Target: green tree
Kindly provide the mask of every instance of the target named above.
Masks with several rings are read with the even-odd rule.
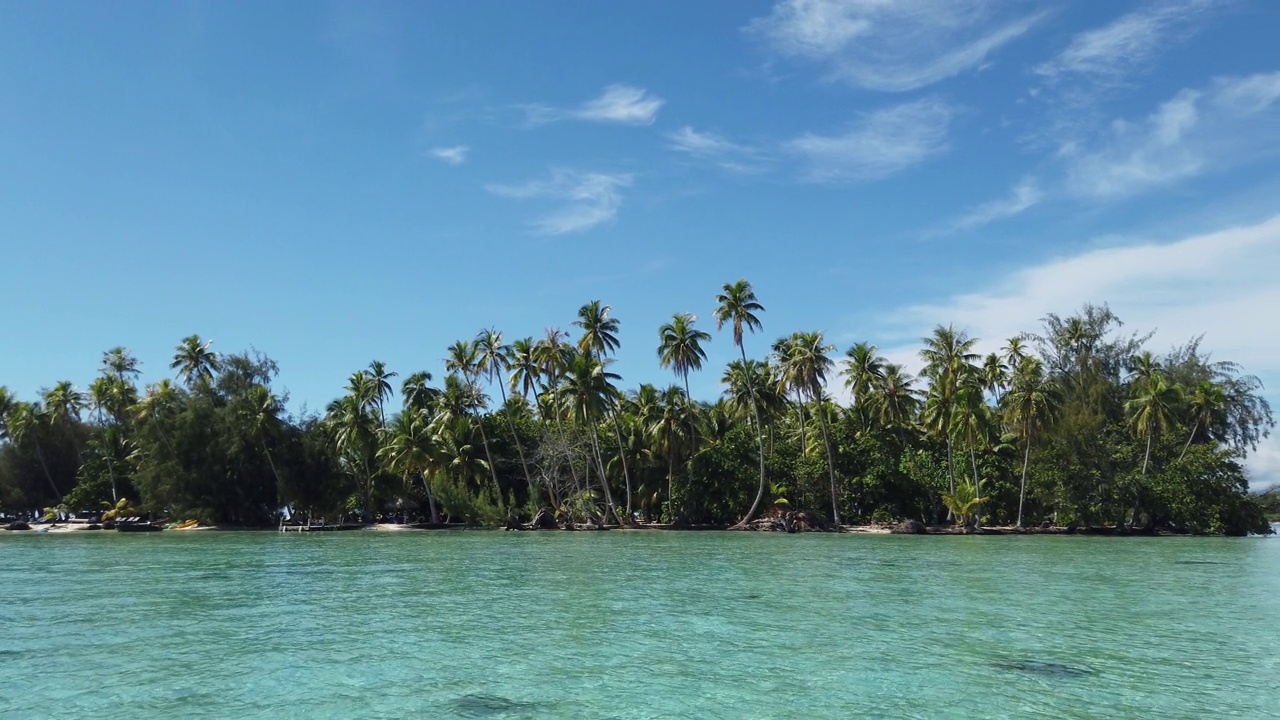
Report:
[[[697,317],[688,313],[673,315],[672,321],[659,327],[659,346],[657,351],[661,367],[670,368],[683,380],[685,393],[691,411],[693,402],[689,389],[688,377],[691,371],[700,370],[707,355],[700,345],[711,340],[711,336],[707,333],[694,328]],[[689,412],[689,437],[691,448],[689,467],[689,480],[692,485],[692,456],[697,450],[696,432],[693,424],[694,414]]]
[[[176,348],[170,368],[178,371],[178,379],[183,381],[189,387],[193,387],[198,383],[211,381],[215,373],[220,370],[220,355],[215,351],[209,350],[214,341],[203,342],[199,336],[194,334],[185,338]]]
[[[765,469],[764,428],[761,418],[760,404],[756,396],[757,378],[759,374],[753,366],[749,365],[745,352],[744,331],[755,332],[763,327],[758,315],[764,311],[750,283],[745,278],[732,283],[723,284],[721,293],[716,296],[717,307],[715,311],[716,326],[718,331],[728,324],[732,329],[733,344],[740,350],[742,372],[739,376],[744,382],[747,390],[749,403],[755,422],[758,448],[759,482],[757,493],[748,512],[738,525],[743,527],[756,516],[768,488]]]

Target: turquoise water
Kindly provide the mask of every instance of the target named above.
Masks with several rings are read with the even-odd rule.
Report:
[[[0,534],[0,717],[377,718],[788,718],[914,717],[1177,718],[1280,717],[1280,541],[1274,539],[852,536],[727,533],[462,533],[346,533],[282,536],[276,533]]]

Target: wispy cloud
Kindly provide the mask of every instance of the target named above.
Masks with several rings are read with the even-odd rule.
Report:
[[[1107,25],[1077,34],[1058,56],[1036,67],[1035,73],[1051,80],[1074,76],[1084,76],[1096,82],[1107,84],[1118,82],[1131,73],[1143,71],[1151,65],[1155,57],[1176,42],[1190,38],[1201,28],[1201,15],[1225,4],[1216,0],[1174,0],[1154,3],[1118,18]]]
[[[764,156],[758,148],[733,142],[723,135],[712,132],[700,132],[688,125],[666,135],[670,149],[711,162],[728,171],[741,174],[754,174],[764,171]]]
[[[1045,14],[1013,16],[999,0],[779,0],[767,16],[753,19],[744,30],[764,40],[769,48],[782,55],[818,62],[828,67],[831,77],[868,89],[898,92],[926,86],[981,66],[999,48],[1029,31]]]
[[[947,224],[945,232],[953,232],[969,230],[1000,220],[1015,216],[1040,203],[1044,198],[1044,194],[1035,178],[1027,177],[1019,181],[1010,191],[1008,195],[979,205]]]
[[[804,177],[811,182],[831,182],[851,180],[872,180],[886,177],[921,163],[947,149],[947,135],[953,110],[945,103],[933,97],[883,109],[864,115],[845,133],[834,135],[805,134],[785,143],[784,149],[800,157],[806,166]]]
[[[1205,332],[1205,345],[1219,358],[1240,362],[1247,372],[1259,375],[1270,389],[1271,402],[1276,403],[1276,381],[1280,380],[1280,316],[1266,309],[1280,307],[1280,286],[1275,281],[1274,268],[1280,267],[1280,215],[1262,222],[1188,237],[1172,242],[1140,240],[1127,245],[1089,250],[1027,267],[994,284],[983,279],[982,290],[958,293],[932,303],[910,306],[888,315],[874,340],[879,340],[886,357],[918,370],[918,341],[934,324],[953,322],[980,339],[979,351],[992,352],[1015,334],[1037,328],[1046,312],[1070,313],[1087,302],[1106,302],[1126,322],[1126,329],[1157,332],[1151,346],[1158,351]],[[1256,478],[1264,484],[1280,481],[1280,443],[1273,439],[1259,452],[1259,463],[1250,463]]]
[[[594,122],[633,125],[652,125],[665,100],[643,89],[623,84],[614,84],[605,88],[601,95],[574,108],[559,108],[543,104],[534,104],[521,106],[526,115],[527,122],[534,126],[567,119]]]
[[[1239,78],[1222,78],[1201,90],[1184,89],[1142,121],[1114,121],[1105,139],[1094,149],[1070,144],[1060,153],[1067,163],[1067,189],[1075,195],[1098,199],[1110,199],[1129,196],[1208,172],[1275,155],[1280,151],[1280,72]]]
[[[517,185],[509,185],[492,183],[485,186],[487,191],[497,196],[520,200],[543,199],[556,201],[559,207],[529,223],[534,233],[541,235],[558,235],[584,231],[615,219],[622,202],[620,189],[631,185],[634,177],[629,174],[587,173],[555,168],[548,178]]]
[[[458,145],[450,147],[438,147],[430,149],[428,154],[437,159],[450,165],[459,165],[465,161],[469,152],[469,147],[464,145]]]

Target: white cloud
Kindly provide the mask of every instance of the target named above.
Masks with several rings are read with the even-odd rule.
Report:
[[[643,89],[623,84],[614,84],[605,88],[601,95],[574,108],[557,108],[543,104],[523,105],[529,125],[540,125],[566,119],[632,125],[652,125],[665,100]]]
[[[549,179],[531,181],[521,185],[488,184],[485,189],[495,195],[519,200],[544,199],[559,201],[561,207],[529,223],[536,235],[558,235],[584,231],[615,219],[622,202],[619,189],[632,185],[633,177],[628,174],[586,173],[560,169],[552,170]]]
[[[1069,76],[1083,76],[1104,84],[1117,82],[1130,73],[1143,70],[1151,64],[1155,57],[1175,42],[1189,38],[1203,25],[1199,22],[1201,14],[1223,4],[1214,0],[1176,0],[1156,3],[1118,18],[1106,26],[1083,32],[1075,36],[1065,50],[1055,58],[1036,67],[1034,72],[1049,79],[1057,79]]]
[[[742,174],[753,174],[764,171],[762,155],[757,148],[732,142],[724,136],[713,132],[700,132],[689,126],[685,126],[666,135],[669,145],[673,150],[716,163],[720,167],[731,172]]]
[[[981,204],[948,224],[948,230],[953,231],[969,230],[995,221],[1015,216],[1040,203],[1045,197],[1035,178],[1028,177],[1022,179],[1011,190],[1007,196]]]
[[[470,147],[463,145],[449,147],[439,147],[433,148],[429,151],[429,155],[450,165],[459,165],[465,161]]]
[[[937,99],[924,99],[887,108],[865,115],[847,132],[837,135],[805,134],[786,143],[784,149],[801,157],[806,166],[805,178],[815,183],[847,180],[870,180],[886,177],[923,162],[947,149],[947,134],[952,112],[949,106]]]
[[[1124,197],[1206,173],[1276,154],[1280,148],[1280,72],[1239,78],[1220,78],[1203,90],[1184,89],[1141,122],[1115,121],[1111,126],[1105,140],[1096,148],[1085,150],[1078,145],[1069,145],[1060,153],[1067,163],[1067,190],[1079,196],[1100,199]]]
[[[1263,222],[1190,237],[1170,243],[1150,242],[1091,250],[1072,256],[1056,258],[1011,274],[1007,280],[976,292],[957,294],[934,303],[911,306],[890,315],[879,333],[886,357],[918,371],[918,341],[933,325],[952,323],[980,339],[979,351],[992,352],[1017,333],[1040,329],[1040,319],[1049,312],[1070,313],[1087,302],[1106,302],[1126,324],[1125,330],[1157,331],[1149,346],[1160,352],[1204,332],[1204,348],[1213,352],[1215,358],[1238,361],[1247,373],[1258,375],[1267,385],[1267,395],[1274,406],[1280,403],[1280,315],[1272,311],[1280,305],[1280,284],[1274,270],[1280,267],[1280,215]],[[1271,438],[1249,462],[1258,485],[1280,482],[1280,438]]]
[[[1026,33],[1044,14],[1013,17],[1002,7],[1010,4],[993,0],[779,0],[768,16],[752,19],[745,31],[761,38],[777,53],[818,62],[829,67],[832,77],[868,89],[898,92],[926,86],[981,66],[1000,47]]]

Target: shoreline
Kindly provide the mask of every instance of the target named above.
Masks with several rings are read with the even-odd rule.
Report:
[[[1014,526],[985,526],[977,529],[917,524],[905,528],[906,522],[897,526],[886,525],[842,525],[839,529],[819,528],[801,530],[793,533],[778,530],[719,526],[674,526],[670,524],[635,524],[636,525],[582,526],[572,528],[503,527],[457,525],[422,527],[416,524],[374,523],[368,525],[329,526],[329,530],[339,529],[354,532],[403,533],[452,531],[504,531],[555,533],[556,532],[732,532],[732,533],[962,536],[1024,536],[1025,535],[1116,537],[1234,537],[1225,534],[1194,534],[1167,530],[1133,530],[1121,527],[1015,527]],[[115,534],[117,530],[94,527],[87,523],[31,524],[30,529],[8,529],[0,526],[3,535],[57,534],[58,535],[75,533]],[[283,535],[292,532],[322,532],[317,526],[306,530],[291,526],[282,532],[279,527],[197,526],[188,528],[169,528],[166,532],[281,532]]]

